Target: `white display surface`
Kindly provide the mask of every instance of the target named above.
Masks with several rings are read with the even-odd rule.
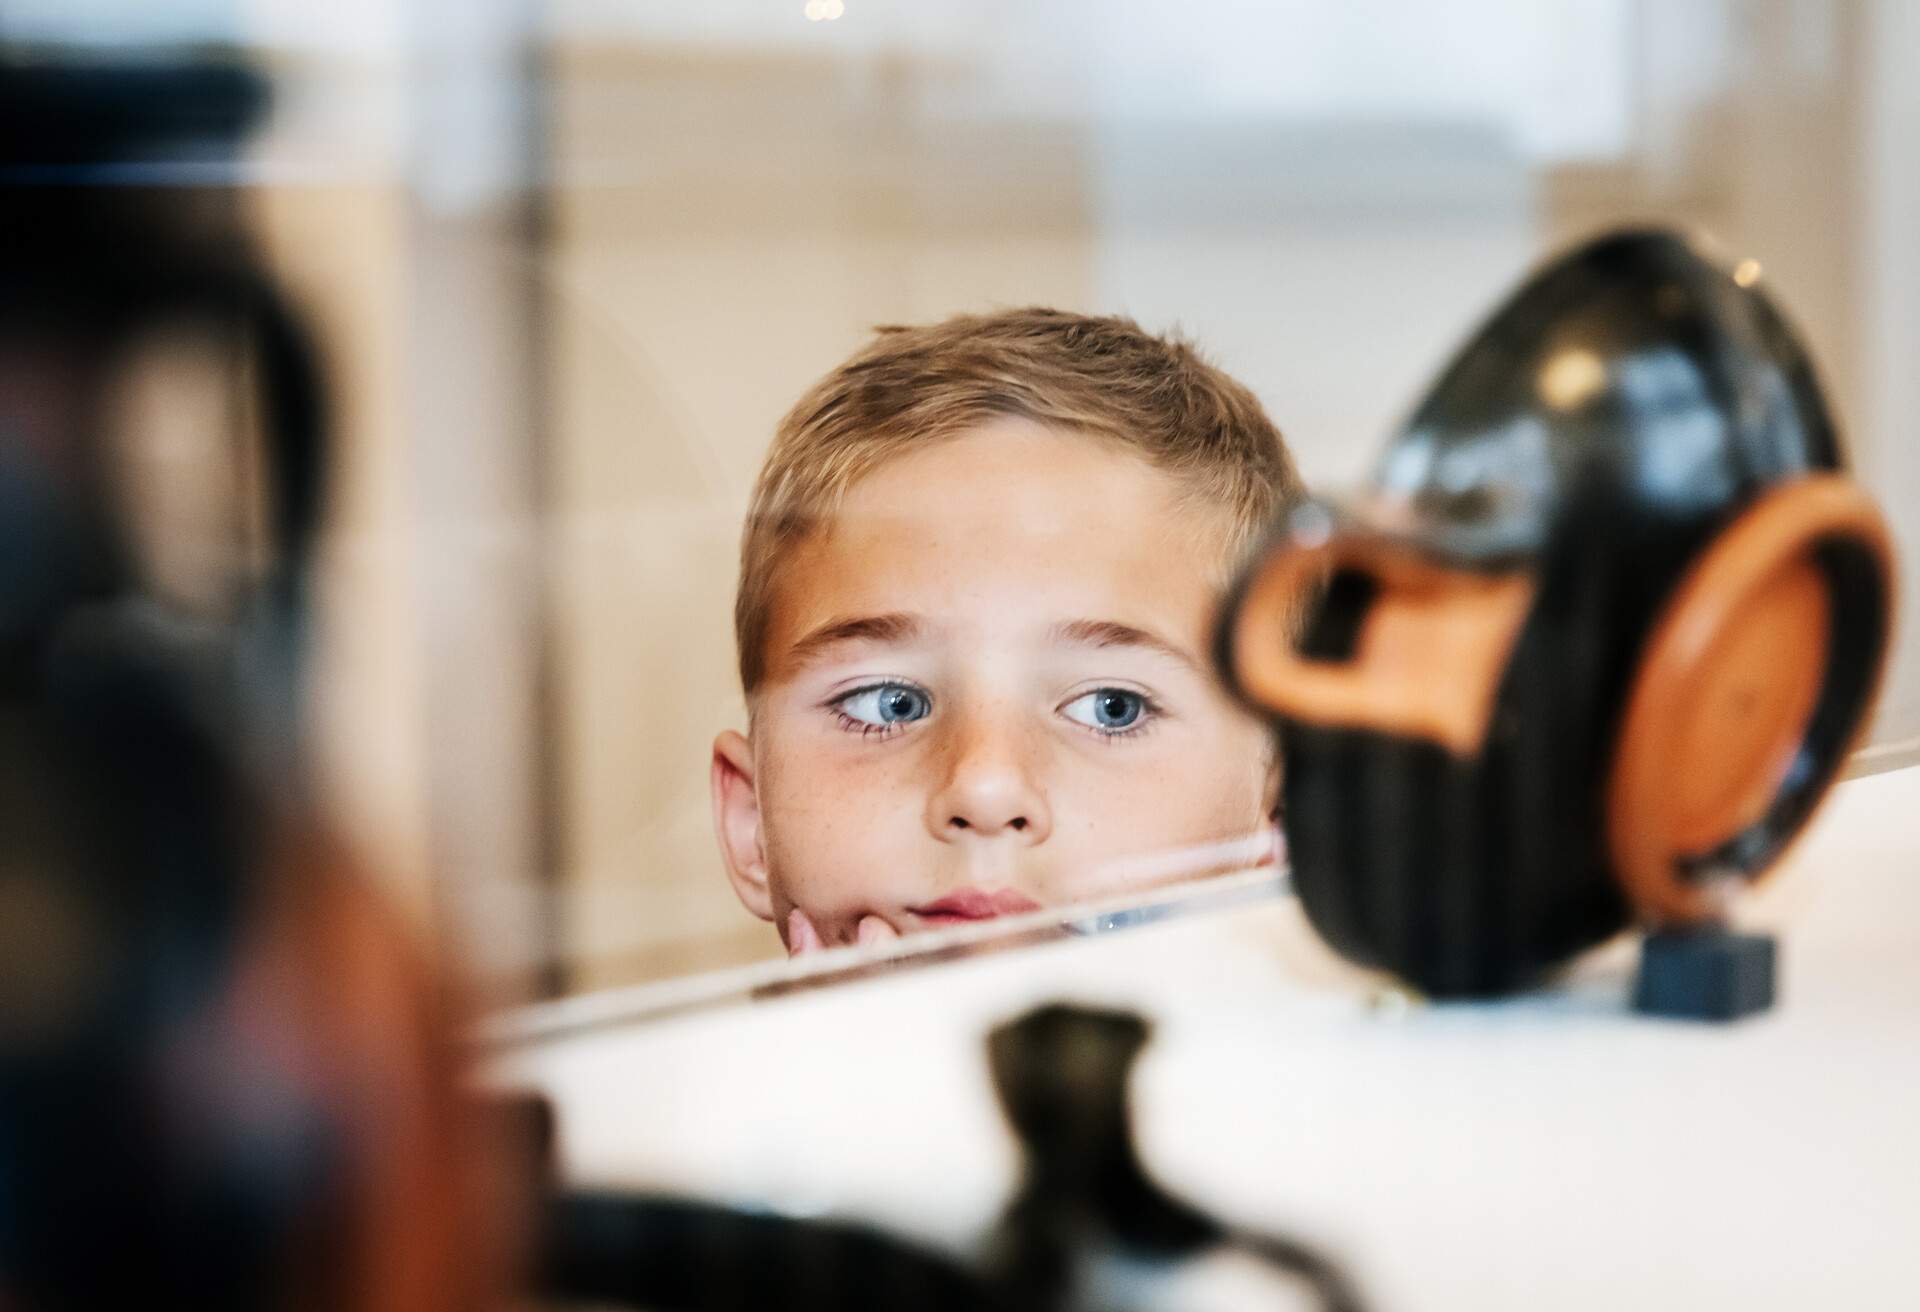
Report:
[[[1781,930],[1781,1002],[1772,1013],[1727,1026],[1640,1019],[1625,1008],[1635,949],[1625,941],[1593,954],[1560,989],[1501,1004],[1413,1006],[1318,949],[1291,900],[922,969],[777,1000],[528,1043],[498,1057],[495,1079],[545,1090],[558,1105],[565,1178],[862,1218],[964,1254],[1013,1187],[1017,1156],[989,1088],[980,1039],[992,1025],[1037,1002],[1066,998],[1139,1009],[1156,1023],[1133,1090],[1147,1165],[1169,1187],[1234,1222],[1293,1231],[1347,1262],[1376,1309],[1867,1308],[1920,1306],[1920,767],[1845,782],[1776,878],[1744,908],[1743,923]]]

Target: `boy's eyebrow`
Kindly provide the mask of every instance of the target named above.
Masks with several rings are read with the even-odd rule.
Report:
[[[823,650],[840,643],[860,640],[897,643],[907,642],[920,635],[924,627],[919,617],[902,612],[831,620],[813,629],[794,643],[787,658],[795,664],[802,664],[814,658]]]
[[[1173,643],[1145,629],[1116,621],[1100,620],[1076,620],[1055,625],[1050,633],[1054,640],[1100,647],[1134,647],[1146,649],[1169,657],[1191,668],[1198,669],[1193,657]]]

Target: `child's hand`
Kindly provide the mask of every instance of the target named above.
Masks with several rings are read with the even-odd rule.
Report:
[[[825,946],[817,930],[805,912],[796,907],[790,911],[787,924],[787,945],[790,958],[821,950]]]
[[[787,927],[787,945],[790,958],[821,950],[827,946],[817,928],[805,912],[796,907],[790,911]],[[870,914],[862,918],[856,928],[855,942],[862,947],[899,938],[899,932],[880,916]]]

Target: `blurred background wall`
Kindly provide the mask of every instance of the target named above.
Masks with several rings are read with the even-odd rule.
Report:
[[[242,182],[272,261],[323,330],[341,417],[315,702],[328,795],[426,924],[460,937],[504,995],[647,979],[773,955],[777,939],[733,902],[714,855],[706,792],[707,747],[718,728],[742,724],[729,625],[736,541],[747,492],[775,421],[805,386],[883,324],[1031,303],[1133,315],[1151,329],[1180,328],[1257,391],[1319,486],[1350,484],[1456,342],[1544,252],[1619,222],[1672,222],[1705,232],[1732,258],[1752,258],[1811,340],[1866,477],[1888,507],[1909,562],[1920,557],[1920,151],[1920,10],[1902,0],[1454,0],[1453,4],[1099,0],[772,0],[341,3],[205,0],[166,9],[38,0],[11,8],[6,27],[86,40],[236,40],[277,77],[277,109]],[[1920,567],[1908,567],[1904,632],[1870,757],[1905,760],[1920,742]]]

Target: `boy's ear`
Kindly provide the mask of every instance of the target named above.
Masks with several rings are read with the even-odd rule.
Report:
[[[720,850],[736,895],[751,913],[770,922],[774,916],[755,780],[752,751],[748,738],[730,729],[719,734],[714,742],[710,777],[714,818]]]

